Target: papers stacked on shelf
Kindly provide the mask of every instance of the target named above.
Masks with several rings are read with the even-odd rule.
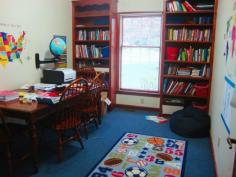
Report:
[[[18,98],[18,93],[14,91],[13,91],[4,90],[0,91],[0,101],[9,101],[14,100]]]

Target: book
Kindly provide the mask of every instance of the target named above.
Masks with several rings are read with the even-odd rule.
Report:
[[[18,92],[14,91],[7,90],[3,90],[1,91],[0,92],[0,101],[9,101],[14,100],[18,98]]]
[[[159,124],[168,122],[168,119],[165,118],[161,116],[157,116],[149,115],[150,116],[145,116],[146,120],[150,120],[155,122]]]
[[[194,8],[193,7],[188,1],[184,1],[183,4],[187,10],[187,11],[192,12],[197,10]]]

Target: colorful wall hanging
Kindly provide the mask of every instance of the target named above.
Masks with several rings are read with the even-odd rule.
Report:
[[[0,29],[1,27],[0,34],[0,65],[6,66],[9,62],[15,62],[19,61],[21,64],[23,61],[22,56],[22,52],[25,50],[26,40],[25,41],[26,32],[22,30],[20,25],[8,24],[0,23]]]

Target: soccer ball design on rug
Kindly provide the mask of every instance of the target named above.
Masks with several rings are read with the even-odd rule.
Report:
[[[184,158],[186,147],[186,142],[182,140],[170,139],[159,137],[148,136],[139,134],[130,133],[126,133],[118,142],[99,163],[88,175],[90,177],[181,177],[183,173]]]

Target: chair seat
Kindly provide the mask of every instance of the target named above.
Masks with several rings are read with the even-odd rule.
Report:
[[[84,108],[82,111],[82,113],[89,113],[96,112],[97,111],[97,107],[87,107],[89,108]]]
[[[61,130],[72,129],[79,126],[81,124],[81,120],[79,118],[75,119],[71,118],[72,119],[66,119],[62,121],[55,123],[54,123],[53,127],[54,129],[59,131]]]

